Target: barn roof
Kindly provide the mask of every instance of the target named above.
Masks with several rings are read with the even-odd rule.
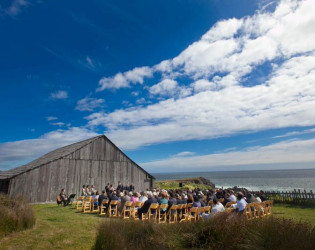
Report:
[[[68,155],[78,150],[92,142],[98,139],[103,137],[104,139],[108,141],[118,150],[124,155],[132,162],[143,171],[149,175],[151,177],[155,179],[153,176],[146,172],[146,171],[133,161],[127,156],[112,142],[104,135],[100,135],[83,141],[66,146],[62,147],[50,152],[35,160],[29,163],[13,169],[7,170],[9,171],[0,172],[0,179],[9,179],[21,174],[22,174],[33,169],[40,167],[48,163],[67,156]]]

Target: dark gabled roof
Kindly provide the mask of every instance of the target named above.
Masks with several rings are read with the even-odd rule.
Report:
[[[35,160],[29,163],[13,169],[6,171],[0,172],[0,179],[9,179],[16,176],[24,173],[31,170],[42,166],[48,163],[67,156],[76,151],[91,143],[96,140],[103,137],[106,141],[107,140],[118,150],[126,157],[138,167],[145,172],[151,177],[155,179],[153,176],[148,173],[137,164],[133,161],[127,156],[112,142],[104,135],[100,135],[89,139],[60,148],[50,152]]]

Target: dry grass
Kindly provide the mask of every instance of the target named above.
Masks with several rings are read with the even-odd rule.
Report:
[[[159,225],[147,222],[129,221],[121,221],[119,220],[101,224],[94,248],[95,249],[200,249],[315,249],[315,228],[307,224],[295,223],[291,220],[279,218],[271,217],[258,220],[249,221],[236,215],[230,216],[224,213],[214,217],[212,220],[204,222],[181,224],[173,224]]]
[[[33,211],[31,207],[25,200],[21,198],[17,198],[11,199],[7,196],[3,195],[0,195],[0,238],[1,238],[13,232],[24,230],[32,227],[35,223],[35,219]]]

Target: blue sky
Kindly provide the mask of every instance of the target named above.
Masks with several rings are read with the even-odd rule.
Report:
[[[215,0],[157,1],[69,1],[64,2],[52,1],[13,0],[0,3],[0,113],[1,117],[0,134],[0,170],[6,170],[28,162],[56,148],[104,133],[129,156],[150,172],[158,172],[303,168],[315,168],[315,153],[315,17],[312,12],[315,8],[315,1],[252,1]]]

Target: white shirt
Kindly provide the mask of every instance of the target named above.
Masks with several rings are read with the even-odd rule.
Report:
[[[236,199],[235,195],[232,194],[232,196],[231,194],[229,198],[230,202],[236,202],[237,199]]]
[[[225,209],[223,205],[219,202],[218,201],[216,205],[212,207],[211,211],[211,215],[215,214],[216,213],[225,211]]]
[[[202,219],[208,219],[214,215],[215,214],[220,212],[224,212],[225,210],[224,206],[219,202],[217,204],[212,207],[211,212],[210,214],[205,214],[204,212],[201,216],[204,218]]]
[[[247,204],[247,203],[243,197],[240,201],[239,199],[236,204],[233,204],[234,209],[238,209],[239,212],[242,212],[245,208]]]
[[[140,196],[139,200],[140,202],[144,202],[149,199],[145,196]]]

